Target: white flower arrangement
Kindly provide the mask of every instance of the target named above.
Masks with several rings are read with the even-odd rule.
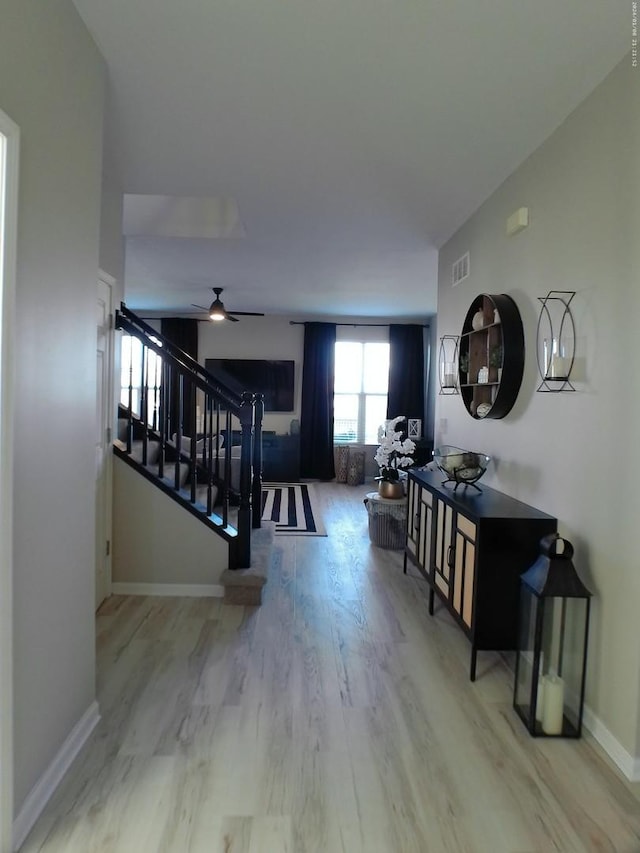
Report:
[[[380,481],[397,482],[399,478],[399,469],[409,467],[414,463],[413,454],[415,450],[415,442],[408,438],[402,439],[403,432],[395,430],[398,423],[407,421],[403,415],[386,422],[385,426],[379,428],[378,437],[381,443],[377,450],[374,458],[380,468],[380,475],[376,479]]]

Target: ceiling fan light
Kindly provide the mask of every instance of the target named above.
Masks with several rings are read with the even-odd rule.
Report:
[[[222,321],[226,319],[227,315],[226,311],[223,304],[219,298],[219,294],[216,294],[216,298],[210,306],[209,311],[209,318],[213,321]]]

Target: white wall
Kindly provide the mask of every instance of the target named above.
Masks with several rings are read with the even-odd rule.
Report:
[[[95,697],[94,648],[94,519],[95,313],[98,258],[104,64],[70,0],[3,0],[0,31],[0,106],[20,126],[22,139],[19,209],[15,365],[16,377],[14,510],[15,812]]]
[[[278,433],[288,433],[292,418],[300,419],[304,336],[304,325],[290,325],[290,320],[301,318],[277,317],[270,316],[262,318],[243,317],[238,324],[201,323],[199,330],[199,360],[203,365],[206,358],[256,358],[293,359],[295,363],[295,411],[291,413],[269,413],[264,416],[264,430],[274,430]],[[388,327],[381,318],[353,317],[353,323],[372,324],[355,327],[350,324],[336,326],[336,340],[388,341]],[[365,451],[365,476],[370,479],[379,472],[374,459],[375,447],[358,445],[353,448]],[[427,413],[423,429],[432,429],[434,407],[432,393],[426,403]],[[312,319],[319,321],[345,323],[345,317],[328,316]],[[430,323],[435,330],[435,318],[425,318],[416,322]]]
[[[628,763],[638,754],[640,639],[637,628],[640,605],[639,543],[636,516],[640,461],[636,452],[640,423],[640,398],[635,381],[640,294],[640,77],[626,58],[561,127],[512,175],[443,248],[440,255],[438,335],[459,333],[468,307],[478,293],[508,293],[516,300],[524,323],[526,351],[524,379],[516,405],[504,420],[474,421],[464,409],[461,397],[437,397],[436,441],[488,452],[494,458],[486,483],[558,517],[560,532],[576,546],[575,565],[594,595],[586,700],[604,740],[611,735]],[[573,304],[578,340],[577,393],[536,394],[539,381],[534,350],[539,298],[552,289],[577,291]],[[506,237],[505,220],[521,205],[530,208],[530,227],[513,237]],[[452,262],[466,251],[471,251],[471,276],[455,288],[450,287]]]
[[[291,420],[300,417],[301,383],[302,377],[302,355],[304,326],[289,324],[289,318],[271,317],[241,317],[238,323],[221,323],[203,322],[199,324],[198,361],[204,365],[206,358],[259,358],[295,361],[295,394],[294,399],[295,411],[288,413],[270,413],[265,415],[263,426],[264,430],[273,430],[280,434],[288,434]]]
[[[100,226],[100,268],[117,281],[114,295],[114,309],[119,306],[124,297],[124,240],[122,234],[123,200],[123,188],[119,165],[113,148],[115,144],[107,131],[110,126],[107,122],[103,136],[103,159]]]
[[[199,329],[199,363],[204,364],[206,358],[248,358],[291,359],[295,360],[295,411],[291,413],[270,413],[265,415],[264,429],[288,434],[292,418],[300,419],[304,337],[304,325],[290,325],[290,320],[300,321],[299,317],[294,318],[269,316],[261,318],[243,317],[238,324],[201,323]],[[337,325],[336,340],[388,341],[388,327],[381,318],[350,318],[348,325]],[[345,317],[328,316],[312,319],[318,321],[345,323]],[[427,405],[429,413],[425,419],[427,428],[431,425],[433,418],[433,406]],[[430,322],[435,330],[435,318],[430,318],[426,318],[406,322]],[[376,473],[375,465],[368,460],[370,474]],[[350,322],[363,324],[357,328]]]
[[[168,585],[194,585],[207,586],[219,584],[221,574],[228,566],[228,545],[225,540],[123,461],[115,457],[114,462],[114,522],[113,583]]]

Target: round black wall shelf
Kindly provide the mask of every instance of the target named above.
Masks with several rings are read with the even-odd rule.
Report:
[[[502,418],[513,408],[521,385],[524,366],[524,335],[522,321],[516,304],[512,298],[505,294],[491,295],[481,294],[472,302],[465,318],[459,344],[459,382],[460,392],[466,409],[475,419]]]

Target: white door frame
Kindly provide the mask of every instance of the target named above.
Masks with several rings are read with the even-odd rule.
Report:
[[[106,357],[107,375],[103,384],[103,394],[102,407],[105,417],[101,427],[108,429],[107,441],[110,446],[113,437],[114,419],[114,342],[113,297],[116,280],[104,271],[99,270],[98,293],[98,299],[101,288],[107,287],[109,292],[108,307],[108,320]],[[113,539],[112,534],[112,453],[108,452],[106,460],[103,525],[96,524],[96,538],[104,534],[104,538],[109,541],[109,552],[105,561],[104,582],[103,589],[105,598],[111,596],[111,560]],[[98,555],[104,556],[105,541],[96,542],[96,560],[100,559]],[[97,584],[98,567],[96,563],[96,582]]]
[[[14,376],[13,372],[15,311],[19,154],[20,132],[18,126],[0,109],[0,549],[0,853],[10,853],[12,848],[13,800],[13,515],[13,449]]]

